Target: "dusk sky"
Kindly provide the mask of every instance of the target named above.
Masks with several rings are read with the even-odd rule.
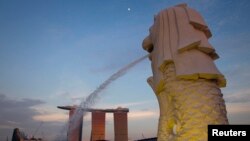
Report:
[[[230,124],[250,124],[250,6],[250,0],[244,0],[158,0],[81,0],[77,1],[61,0],[0,0],[0,140],[4,141],[12,136],[13,131],[16,127],[30,135],[42,124],[35,136],[51,141],[58,135],[68,118],[67,111],[59,110],[56,106],[77,105],[111,75],[124,66],[148,53],[141,48],[142,41],[149,33],[149,28],[153,23],[153,17],[161,10],[184,2],[201,13],[211,30],[213,35],[209,40],[216,50],[220,57],[215,63],[219,69],[225,76],[227,80],[227,87],[222,89],[226,103]],[[130,109],[128,116],[129,139],[132,140],[156,136],[159,116],[159,109],[156,97],[145,79],[152,75],[150,61],[146,59],[134,67],[126,74],[113,83],[104,91],[100,94],[94,108],[109,108],[126,107]],[[106,129],[106,139],[113,140],[114,135],[112,114],[107,114]],[[83,141],[89,140],[91,125],[91,118],[89,114],[84,120],[83,133]]]

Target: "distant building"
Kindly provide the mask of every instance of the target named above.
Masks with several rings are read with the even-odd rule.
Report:
[[[108,141],[106,140],[105,139],[105,129],[106,113],[113,113],[114,121],[114,140],[117,141],[128,141],[128,121],[127,114],[130,110],[127,108],[123,108],[119,107],[115,109],[81,109],[87,112],[91,112],[92,116],[92,121],[91,134],[90,141]],[[77,123],[70,122],[68,129],[68,141],[81,141],[82,137],[82,123],[83,118],[81,117],[75,121]],[[58,106],[59,109],[69,110],[69,122],[72,119],[77,109],[77,106]]]
[[[34,138],[36,137],[28,138],[27,135],[23,132],[18,129],[20,128],[15,128],[13,132],[12,141],[43,141],[43,139],[41,138]],[[7,136],[7,141],[8,141],[8,137]]]
[[[19,128],[15,128],[13,132],[12,141],[23,141],[23,138],[20,132]]]

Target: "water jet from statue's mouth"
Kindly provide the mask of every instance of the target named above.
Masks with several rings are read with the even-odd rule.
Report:
[[[65,126],[63,130],[67,129],[69,123],[70,123],[72,128],[71,129],[71,130],[67,132],[70,132],[76,128],[79,120],[84,117],[86,113],[85,109],[89,109],[90,108],[95,104],[98,97],[100,93],[108,87],[112,82],[116,80],[120,77],[124,75],[130,69],[143,60],[149,56],[147,55],[144,56],[132,62],[119,70],[113,74],[100,85],[91,93],[86,98],[81,101],[80,106],[77,107],[76,110],[72,116],[72,117]],[[56,141],[64,141],[66,137],[61,134],[56,138]],[[64,135],[64,132],[63,133]]]

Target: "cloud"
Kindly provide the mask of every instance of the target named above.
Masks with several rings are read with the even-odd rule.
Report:
[[[24,98],[20,100],[16,99],[11,99],[4,94],[0,94],[0,112],[1,110],[0,119],[0,136],[3,137],[9,136],[10,138],[14,128],[18,128],[22,130],[24,130],[33,129],[35,125],[36,127],[37,122],[33,120],[32,116],[33,116],[39,113],[31,107],[39,105],[46,103],[45,102],[37,99],[34,99]],[[1,138],[0,138],[1,141],[3,139]]]
[[[56,121],[56,119],[62,120],[68,116],[64,114],[66,116],[60,116],[63,118],[60,118],[55,114],[51,114],[53,110],[54,109],[49,106],[44,106],[45,102],[41,100],[35,99],[24,98],[19,100],[20,99],[12,99],[8,97],[4,94],[0,94],[0,112],[1,110],[0,119],[0,140],[6,140],[7,136],[8,136],[10,140],[12,135],[14,128],[18,128],[22,131],[29,135],[33,135],[35,130],[39,127],[40,121],[49,121],[49,119],[55,119],[52,121]],[[38,130],[35,136],[38,137],[43,137],[43,135],[46,135],[45,139],[48,140],[52,140],[60,130],[64,123],[60,122],[49,122],[49,124],[44,122],[43,126]],[[44,119],[42,120],[37,120],[39,119]],[[43,117],[41,115],[42,113]]]
[[[45,102],[41,100],[35,99],[24,98],[20,100],[16,99],[12,99],[3,94],[0,94],[0,140],[6,140],[7,137],[11,138],[13,131],[14,128],[18,128],[30,136],[35,134],[36,133],[34,131],[38,128],[42,121],[44,123],[41,127],[37,132],[35,136],[36,137],[41,137],[45,139],[43,140],[52,140],[58,133],[63,125],[62,121],[66,119],[68,115],[64,114],[56,113],[52,114],[54,109],[49,106],[44,105]]]
[[[225,101],[228,103],[245,103],[250,101],[250,89],[248,88],[244,89],[242,89],[237,91],[230,94],[225,95]]]
[[[236,114],[245,113],[249,113],[250,115],[250,108],[249,110],[250,104],[250,102],[246,102],[248,103],[230,103],[226,105],[228,113],[231,114]]]
[[[31,108],[33,109],[33,110],[37,112],[37,114],[32,116],[32,119],[36,121],[48,122],[51,123],[51,122],[58,123],[65,123],[68,119],[68,115],[69,117],[68,112],[70,111],[66,110],[62,110],[57,108],[57,107],[50,105],[38,105]]]
[[[33,116],[33,119],[38,121],[51,122],[66,122],[68,120],[68,116],[66,114],[58,113],[51,113],[49,114],[42,114]]]
[[[106,104],[98,105],[98,104],[94,107],[100,107],[101,106],[103,108],[112,108],[116,107],[114,108],[121,107],[129,107],[127,108],[132,107],[142,105],[148,104],[154,102],[153,100],[147,100],[149,101],[144,101],[130,102],[126,103],[114,104]]]
[[[55,112],[56,111],[52,110],[52,107],[46,106],[38,106],[40,107],[35,107],[33,108],[40,112],[32,118],[37,121],[50,122],[61,122],[63,123],[67,121],[69,117],[69,112],[67,111],[63,111],[59,110]],[[159,115],[158,111],[154,111],[146,109],[138,111],[131,111],[128,113],[128,117],[130,120],[137,119],[135,120],[140,119],[151,118],[158,117]],[[102,109],[109,109],[115,107],[128,107],[142,105],[152,102],[150,101],[140,101],[142,102],[137,102],[125,103],[117,105],[116,104],[110,105],[101,105]],[[106,121],[113,121],[113,114],[111,113],[106,113]],[[91,115],[89,111],[85,117],[84,116],[84,121],[87,122],[91,121]]]
[[[0,108],[25,108],[30,107],[41,104],[42,104],[46,103],[40,100],[37,100],[25,98],[21,100],[14,100],[7,98],[4,94],[0,94]]]
[[[246,102],[242,103],[226,103],[227,110],[228,114],[226,115],[228,115],[229,123],[232,124],[250,124],[250,118],[249,120],[250,112],[250,108],[249,110],[250,104],[250,102]]]
[[[0,121],[1,125],[9,125],[15,123],[25,123],[30,122],[31,119],[32,121],[32,116],[37,114],[38,113],[31,108],[31,107],[37,105],[43,104],[46,103],[40,100],[28,99],[27,98],[20,100],[14,100],[7,98],[4,94],[0,94],[1,99],[0,100],[0,112],[1,110]]]
[[[3,129],[13,129],[13,126],[11,125],[0,125],[0,130]]]
[[[136,119],[136,120],[140,119],[153,118],[157,118],[159,115],[159,113],[155,111],[134,111],[136,112],[132,112],[128,114],[129,119],[133,120]]]
[[[250,115],[250,108],[249,110],[250,104],[250,89],[248,88],[244,88],[240,89],[237,89],[233,91],[235,92],[230,91],[228,92],[232,92],[225,95],[226,106],[228,115],[228,117],[230,124],[248,124],[250,123],[250,119],[248,118]]]

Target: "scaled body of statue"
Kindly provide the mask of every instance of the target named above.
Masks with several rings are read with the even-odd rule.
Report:
[[[160,115],[158,127],[158,141],[203,141],[207,140],[207,124],[228,124],[225,103],[220,88],[226,86],[226,81],[215,65],[214,60],[218,58],[218,56],[208,40],[212,35],[208,27],[199,13],[193,9],[189,8],[186,4],[181,4],[161,11],[154,17],[154,23],[151,27],[149,36],[146,37],[143,42],[143,48],[150,53],[149,57],[151,61],[153,76],[148,78],[148,82],[152,88],[156,95],[159,103],[160,111]]]

